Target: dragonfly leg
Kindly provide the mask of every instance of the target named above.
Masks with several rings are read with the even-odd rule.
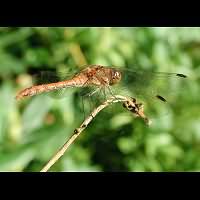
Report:
[[[88,96],[92,96],[93,95],[97,92],[98,92],[100,88],[99,87],[95,89],[95,90],[88,94]]]
[[[101,95],[102,93],[103,101],[107,100],[106,99],[106,94],[105,87],[101,87],[100,90]]]
[[[85,109],[83,97],[81,97],[82,103],[83,115],[84,113],[84,120],[86,115],[85,114]]]
[[[108,85],[108,89],[111,95],[114,99],[112,100],[117,100],[117,99],[112,90],[110,86],[111,85]]]
[[[91,92],[84,95],[84,97],[90,97],[95,94],[95,93],[99,91],[100,88],[97,88]]]

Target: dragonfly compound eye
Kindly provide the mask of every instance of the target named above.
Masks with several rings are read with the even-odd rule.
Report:
[[[113,70],[112,75],[111,85],[118,83],[121,79],[121,73],[119,71]]]

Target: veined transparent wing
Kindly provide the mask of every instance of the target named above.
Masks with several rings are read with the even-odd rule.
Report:
[[[46,84],[55,83],[71,79],[74,76],[78,73],[79,73],[80,70],[76,69],[66,69],[65,71],[61,71],[45,70],[40,71],[36,73],[32,76],[33,78],[33,85],[39,85]],[[66,97],[70,95],[76,91],[76,88],[64,88],[51,91],[44,93],[44,95],[46,95],[52,98],[59,99]]]
[[[186,75],[179,73],[154,72],[137,70],[132,70],[124,68],[113,68],[120,71],[122,76],[120,83],[113,86],[113,91],[118,94],[131,96],[143,101],[147,105],[145,109],[157,112],[161,112],[164,104],[165,107],[163,113],[160,115],[164,115],[168,113],[169,106],[173,106],[178,99],[179,95],[183,92],[186,79]]]
[[[74,104],[77,108],[79,107],[81,111],[82,114],[90,114],[87,112],[90,112],[93,107],[97,105],[97,99],[101,99],[96,94],[91,97],[87,96],[97,88],[93,87],[77,87],[79,88],[74,87],[70,88],[71,87],[67,88],[63,88],[57,90],[49,91],[38,95],[46,95],[51,98],[56,99],[61,99],[71,97],[74,99]],[[57,72],[52,70],[40,71],[36,73],[32,76],[33,78],[32,85],[37,85],[55,83],[62,81],[69,80],[74,77],[74,76],[80,72],[80,70],[69,70],[65,69],[67,70],[61,72]]]

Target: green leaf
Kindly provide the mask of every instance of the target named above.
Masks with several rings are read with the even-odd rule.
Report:
[[[28,148],[24,148],[17,150],[16,150],[13,152],[5,153],[1,152],[0,155],[0,171],[7,171],[5,172],[12,171],[23,171],[23,170],[27,165],[34,157],[35,151],[30,147],[26,147]]]

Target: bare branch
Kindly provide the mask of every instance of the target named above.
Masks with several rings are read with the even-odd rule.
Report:
[[[83,122],[80,126],[80,127],[75,129],[73,134],[66,142],[58,151],[48,162],[43,168],[40,172],[46,172],[57,162],[60,157],[62,157],[65,152],[69,147],[75,140],[94,118],[99,112],[108,106],[113,103],[121,102],[125,102],[123,104],[124,107],[137,116],[144,119],[144,120],[148,125],[150,122],[143,112],[143,106],[141,103],[137,103],[136,100],[136,99],[119,95],[114,95],[116,96],[113,96],[104,102],[92,111],[90,114]]]

